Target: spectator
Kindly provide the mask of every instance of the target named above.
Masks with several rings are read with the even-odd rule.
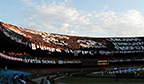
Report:
[[[17,75],[19,74],[14,74],[14,82],[17,84],[26,84],[26,82]],[[21,76],[23,76],[22,74]]]
[[[118,73],[114,74],[116,75],[116,81],[118,81]]]
[[[5,72],[7,70],[7,66],[5,66]]]
[[[11,56],[11,52],[8,52],[8,55]]]
[[[144,73],[142,71],[141,76],[143,78]]]
[[[40,84],[44,84],[44,79],[42,77]]]
[[[53,79],[52,84],[59,84],[58,81],[57,83],[55,79],[54,81]]]
[[[26,81],[22,80],[23,79],[19,79],[20,83],[22,84],[26,84]]]
[[[17,84],[21,84],[19,82],[19,78],[18,74],[14,74],[14,78],[13,76],[14,82]]]
[[[20,79],[24,80],[24,76],[25,75],[21,74]]]
[[[5,54],[5,51],[3,51],[3,54]]]
[[[135,70],[133,73],[134,73],[134,78],[135,78],[137,74]]]
[[[51,84],[50,81],[50,77],[48,75],[47,78],[45,82],[45,84]]]
[[[57,76],[59,76],[59,72],[57,72]]]
[[[102,75],[104,75],[104,71],[102,71]]]
[[[13,52],[11,52],[11,56],[14,56],[16,54]]]

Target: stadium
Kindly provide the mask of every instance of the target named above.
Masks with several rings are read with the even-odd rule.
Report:
[[[84,72],[107,71],[107,73],[117,73],[118,69],[121,73],[127,72],[142,71],[143,69],[143,65],[144,59],[143,55],[144,51],[144,37],[108,37],[104,38],[94,37],[90,37],[74,36],[58,34],[42,32],[40,31],[36,31],[24,28],[18,27],[14,25],[9,24],[2,22],[0,22],[0,64],[1,62],[0,71],[1,75],[0,76],[0,83],[5,83],[12,84],[16,81],[13,80],[13,76],[16,74],[20,75],[23,74],[26,82],[28,84],[37,83],[37,79],[36,82],[34,79],[52,74],[55,75],[62,75],[66,74],[71,75],[71,73]],[[132,77],[134,76],[131,74],[124,76],[120,74],[119,77]],[[141,78],[143,77],[142,75]],[[15,83],[18,84],[20,83]]]

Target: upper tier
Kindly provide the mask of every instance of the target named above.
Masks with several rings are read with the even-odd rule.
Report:
[[[144,37],[116,37],[102,38],[94,37],[96,38],[90,37],[70,36],[66,35],[49,33],[38,31],[36,31],[19,27],[13,25],[0,22],[0,33],[2,33],[8,38],[9,38],[17,43],[28,46],[32,49],[34,50],[36,49],[47,50],[51,52],[60,52],[64,51],[67,53],[81,53],[85,54],[88,53],[92,55],[98,53],[108,55],[108,54],[119,53],[143,53],[144,51]]]

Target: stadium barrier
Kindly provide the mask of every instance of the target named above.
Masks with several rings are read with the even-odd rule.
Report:
[[[6,55],[0,52],[0,57],[4,58],[8,60],[19,61],[21,61],[22,63],[23,59],[21,58],[19,58]]]

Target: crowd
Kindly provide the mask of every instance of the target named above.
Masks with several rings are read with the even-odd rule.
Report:
[[[16,83],[17,84],[26,84],[26,81],[24,79],[24,75],[22,73],[21,76],[18,76],[18,74],[14,74],[13,78],[14,82],[13,80],[14,84]]]
[[[83,57],[85,58],[80,57],[76,57],[72,58],[67,56],[63,57],[64,56],[60,57],[62,56],[57,57],[59,56],[50,56],[49,54],[46,56],[34,56],[27,54],[29,53],[23,52],[19,52],[21,53],[15,52],[10,52],[12,51],[6,52],[8,51],[1,51],[4,52],[2,53],[11,57],[15,57],[25,59],[31,59],[44,60],[55,61],[56,62],[61,60],[66,62],[67,61],[82,61],[80,62],[85,61],[94,61],[103,60],[107,60],[112,63],[120,62],[124,62],[137,61],[144,61],[143,58],[144,57],[140,55],[138,56],[126,56],[122,57],[124,56],[119,57],[121,56],[117,56],[105,57],[107,56],[103,57],[105,56],[97,57],[93,57],[87,58]]]
[[[51,84],[50,79],[50,77],[48,75],[45,81],[44,78],[42,78],[40,84]],[[53,83],[52,82],[52,84],[53,84]]]
[[[18,74],[14,74],[13,76],[13,80],[12,78],[14,84],[28,84],[29,82],[30,81],[26,81],[24,78],[24,75],[22,74],[19,76]],[[36,82],[33,84],[59,84],[57,83],[56,82],[56,81],[52,79],[48,76],[46,78],[42,78],[41,81],[36,83]]]
[[[6,55],[15,57],[24,58],[29,56],[29,54],[24,52],[23,53],[13,52],[7,52],[3,51],[3,54],[7,54]]]

